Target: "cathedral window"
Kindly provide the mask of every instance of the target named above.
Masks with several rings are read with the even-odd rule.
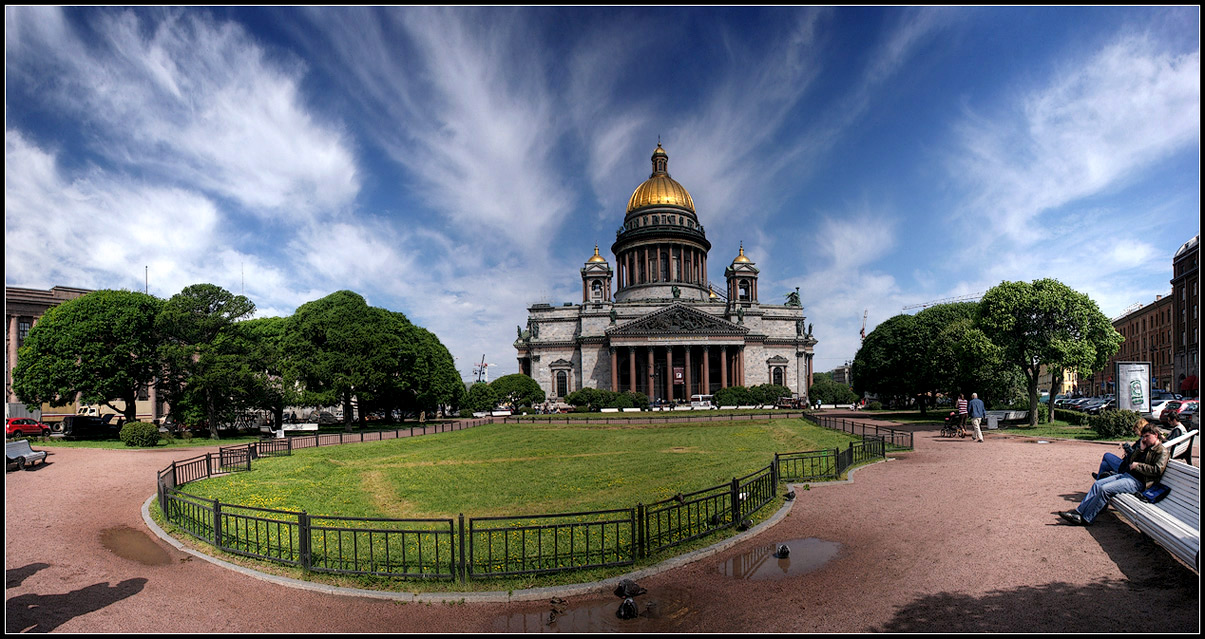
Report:
[[[567,371],[556,371],[556,395],[559,397],[564,397],[568,395],[568,376]]]

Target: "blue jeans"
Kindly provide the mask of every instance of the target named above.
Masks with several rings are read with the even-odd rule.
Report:
[[[1092,522],[1097,516],[1108,504],[1108,499],[1114,495],[1128,493],[1141,493],[1145,488],[1145,484],[1127,472],[1097,480],[1091,487],[1087,495],[1076,509],[1086,522]]]
[[[1102,475],[1107,472],[1116,473],[1118,472],[1120,465],[1123,460],[1122,458],[1111,453],[1105,453],[1098,471],[1098,476]]]

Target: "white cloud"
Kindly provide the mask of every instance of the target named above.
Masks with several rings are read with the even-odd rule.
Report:
[[[1044,227],[1036,223],[1039,218],[1086,197],[1129,184],[1157,162],[1199,140],[1200,102],[1199,50],[1184,55],[1159,52],[1157,43],[1142,37],[1126,36],[1084,59],[1073,61],[1047,84],[1021,96],[994,119],[970,114],[956,129],[961,142],[958,156],[951,158],[951,173],[966,180],[974,195],[966,205],[967,215],[990,226],[980,235],[982,242],[1006,240],[1024,245],[1042,239]]]
[[[9,67],[27,71],[42,65],[52,65],[57,73],[56,90],[47,92],[46,98],[87,124],[91,150],[117,166],[234,200],[256,214],[271,216],[313,215],[345,204],[357,195],[359,180],[353,157],[338,126],[322,123],[307,110],[298,87],[303,71],[300,65],[276,62],[235,23],[215,23],[198,13],[169,12],[158,22],[145,21],[132,11],[93,13],[96,42],[86,44],[76,32],[63,26],[60,12],[39,11],[19,14],[27,26],[18,42],[8,41]]]

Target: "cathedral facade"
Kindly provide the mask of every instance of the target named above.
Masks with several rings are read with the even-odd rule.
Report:
[[[530,306],[526,329],[518,327],[516,346],[520,372],[534,378],[553,402],[582,387],[642,392],[652,400],[682,401],[730,386],[783,385],[805,400],[812,376],[813,339],[797,291],[785,295],[785,304],[763,303],[758,294],[758,269],[742,247],[723,272],[723,286],[713,285],[707,263],[711,246],[688,191],[668,175],[668,155],[659,143],[652,156],[652,175],[632,193],[622,225],[611,248],[614,265],[599,254],[598,246],[581,269],[582,302],[558,307],[541,303]]]

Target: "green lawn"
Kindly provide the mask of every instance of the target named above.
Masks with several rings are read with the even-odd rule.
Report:
[[[291,456],[255,461],[253,471],[189,484],[186,492],[232,504],[306,511],[311,514],[395,518],[540,514],[635,506],[720,484],[768,465],[776,453],[847,447],[855,438],[792,418],[768,421],[690,424],[491,424],[439,435],[298,450]]]

